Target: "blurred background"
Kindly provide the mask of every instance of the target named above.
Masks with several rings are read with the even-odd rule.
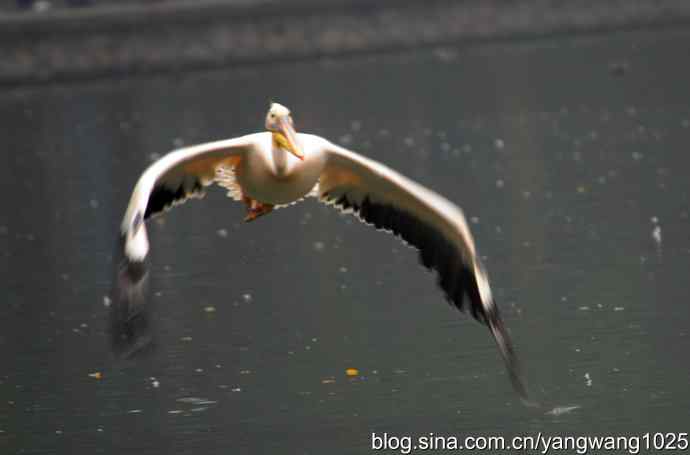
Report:
[[[678,0],[472,1],[252,0],[222,1],[1,0],[0,5],[0,109],[2,140],[0,239],[0,454],[370,453],[372,434],[470,436],[641,435],[688,431],[690,352],[688,143],[690,135],[690,2]],[[298,131],[315,133],[392,166],[464,208],[539,409],[523,406],[512,389],[488,330],[446,304],[431,275],[418,264],[416,251],[311,199],[247,225],[240,223],[245,211],[216,188],[150,223],[152,254],[149,304],[124,346],[113,341],[113,253],[120,221],[135,182],[147,165],[173,148],[259,131],[270,99],[291,107]]]

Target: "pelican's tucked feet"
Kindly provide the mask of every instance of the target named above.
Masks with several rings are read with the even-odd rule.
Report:
[[[260,203],[256,201],[252,201],[252,205],[247,207],[247,214],[244,219],[244,222],[249,222],[254,220],[259,217],[271,212],[274,207],[272,204],[266,204]]]

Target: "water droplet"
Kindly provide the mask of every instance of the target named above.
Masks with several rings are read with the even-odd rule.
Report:
[[[182,397],[175,400],[178,402],[197,406],[202,405],[216,404],[218,402],[204,398],[196,397]]]
[[[444,48],[440,48],[434,49],[433,54],[438,59],[443,62],[448,62],[452,61],[456,59],[458,55],[457,51],[455,49],[443,47]]]
[[[573,406],[559,406],[555,407],[551,410],[545,413],[547,415],[559,416],[565,414],[569,413],[575,410],[580,408],[582,406],[575,405]]]
[[[653,231],[652,233],[652,237],[656,243],[660,245],[662,241],[661,227],[660,226],[656,226]]]

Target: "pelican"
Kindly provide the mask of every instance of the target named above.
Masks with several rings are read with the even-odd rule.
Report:
[[[487,326],[499,349],[515,391],[526,401],[527,393],[520,367],[509,336],[493,297],[486,272],[477,254],[473,238],[461,209],[450,201],[382,164],[336,145],[319,136],[295,132],[290,110],[281,104],[272,103],[265,118],[265,131],[230,139],[191,146],[172,151],[148,167],[138,180],[121,224],[121,251],[122,261],[118,261],[118,299],[130,307],[144,301],[145,262],[150,248],[144,221],[190,198],[202,196],[205,188],[213,183],[225,188],[233,199],[245,202],[247,223],[268,214],[275,209],[312,196],[379,229],[391,232],[419,251],[422,264],[438,273],[438,283],[449,302],[461,311],[468,310],[475,319]]]

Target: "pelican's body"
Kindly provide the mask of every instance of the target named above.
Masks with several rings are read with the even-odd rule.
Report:
[[[473,239],[461,210],[450,201],[381,164],[338,146],[319,136],[295,133],[289,110],[274,102],[266,117],[266,131],[236,138],[192,146],[173,151],[150,166],[137,182],[121,225],[124,259],[119,265],[117,302],[124,308],[142,307],[146,272],[144,264],[149,248],[145,225],[146,219],[190,198],[202,194],[206,186],[215,183],[227,189],[230,196],[245,203],[247,207],[246,222],[271,212],[276,207],[288,205],[306,196],[312,196],[347,213],[354,213],[363,221],[402,237],[407,243],[419,249],[422,263],[439,273],[439,284],[449,301],[460,310],[469,309],[471,315],[489,328],[506,363],[513,385],[524,399],[526,392],[510,339],[494,302],[486,273],[476,253]]]
[[[248,154],[246,160],[242,160],[235,169],[235,173],[237,181],[245,195],[262,202],[274,205],[283,205],[291,203],[304,197],[312,191],[317,183],[325,163],[325,156],[322,150],[322,139],[308,134],[296,134],[297,139],[302,148],[304,155],[304,159],[299,159],[275,143],[274,133],[264,132],[247,137],[251,141],[255,141],[256,146],[252,153]]]

